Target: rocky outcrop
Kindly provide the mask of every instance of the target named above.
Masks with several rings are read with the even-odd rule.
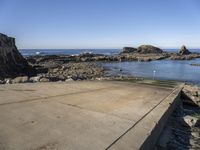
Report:
[[[137,49],[132,47],[124,47],[122,51],[122,53],[130,53],[137,52]]]
[[[21,76],[26,75],[30,76],[30,75],[34,74],[34,72],[30,66],[29,67],[28,63],[25,58],[21,55],[17,49],[16,45],[15,44],[15,39],[7,36],[3,34],[0,33],[0,77],[1,79],[8,78],[13,78],[17,76]]]
[[[150,53],[146,54],[138,53],[122,53],[119,58],[119,55],[118,58],[121,59],[121,61],[147,61],[160,60],[165,59],[169,57],[166,53]]]
[[[184,86],[184,87],[182,91],[182,97],[185,103],[186,102],[191,104],[189,105],[198,105],[200,108],[200,88],[196,86],[188,85]]]
[[[163,52],[160,48],[150,45],[142,45],[138,47],[137,50],[138,53],[148,54],[149,53],[162,53]]]
[[[188,55],[192,53],[186,48],[187,47],[183,45],[180,50],[179,53],[179,54],[184,55]]]
[[[29,81],[29,78],[27,76],[23,76],[21,77],[17,77],[12,80],[11,79],[11,83],[15,84],[16,83],[25,83]]]
[[[200,58],[200,54],[196,53],[192,53],[187,55],[183,55],[175,53],[169,55],[171,56],[167,59],[174,60],[191,60],[196,58]]]
[[[200,64],[196,64],[194,63],[189,65],[194,66],[200,67]]]
[[[163,52],[160,48],[150,45],[142,45],[137,48],[138,49],[131,47],[124,47],[121,54],[126,53],[138,53],[142,54],[157,53],[162,53]]]

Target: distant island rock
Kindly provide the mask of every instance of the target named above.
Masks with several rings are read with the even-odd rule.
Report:
[[[180,50],[179,53],[179,54],[184,55],[188,55],[192,53],[187,49],[185,45],[183,45]]]
[[[138,53],[142,54],[157,53],[162,53],[163,52],[160,48],[150,45],[142,45],[137,48],[131,47],[125,47],[122,49],[122,53]]]
[[[124,47],[122,51],[124,53],[128,53],[137,52],[137,49],[132,47]]]
[[[150,45],[142,45],[138,47],[137,50],[138,53],[144,53],[142,54],[149,53],[162,53],[163,52],[160,48]]]
[[[34,72],[31,67],[32,66],[29,66],[27,61],[19,52],[15,44],[15,39],[11,37],[8,37],[8,36],[1,33],[0,34],[0,78],[11,78],[22,75],[29,75],[33,73],[35,73]]]

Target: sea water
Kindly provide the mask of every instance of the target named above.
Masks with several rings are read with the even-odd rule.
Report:
[[[193,83],[200,85],[200,67],[198,66],[192,66],[191,64],[197,63],[200,64],[200,59],[198,58],[199,59],[189,60],[159,60],[147,62],[139,62],[135,61],[129,62],[114,62],[101,64],[105,67],[109,69],[108,74],[113,75],[120,75],[131,76],[142,77],[146,77],[154,79],[175,80]]]
[[[20,50],[19,50],[22,55],[26,57],[28,56],[43,55],[58,55],[62,54],[67,55],[74,55],[78,54],[77,55],[85,52],[89,52],[97,54],[112,55],[117,54],[123,50],[119,49],[22,49]],[[177,52],[180,50],[176,49],[164,49],[164,51],[171,52]],[[199,52],[200,54],[200,49],[190,49],[191,52]]]
[[[41,56],[48,55],[76,55],[87,52],[92,53],[98,54],[111,55],[118,54],[120,51],[120,49],[23,49],[19,50],[22,55],[26,57],[28,56],[43,55]]]

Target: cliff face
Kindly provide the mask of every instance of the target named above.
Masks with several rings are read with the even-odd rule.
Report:
[[[32,75],[34,71],[32,69],[28,64],[25,58],[21,55],[17,49],[16,45],[15,44],[15,39],[7,36],[3,34],[0,33],[0,77],[1,79],[6,78],[13,78],[17,76],[28,75],[28,76]]]

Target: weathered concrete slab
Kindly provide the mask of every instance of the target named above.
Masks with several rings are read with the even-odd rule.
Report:
[[[111,81],[108,82],[88,81],[82,82],[54,83],[19,84],[11,85],[0,85],[0,149],[12,150],[43,149],[57,149],[66,150],[64,149],[86,150],[91,149],[100,150],[108,148],[112,148],[113,142],[127,132],[127,130],[140,120],[151,110],[162,101],[169,96],[173,89],[174,88],[165,88],[157,86],[144,85],[131,83]],[[144,127],[137,128],[137,132],[145,132],[147,124],[144,124]],[[134,132],[132,132],[131,137],[132,138],[129,142],[138,140],[139,136],[134,136]],[[160,115],[154,112],[150,117],[159,120]],[[122,145],[117,145],[115,149],[121,148],[126,142],[122,141]],[[124,149],[128,149],[131,148],[132,144],[129,145],[124,145]],[[147,121],[151,123],[151,119]]]

